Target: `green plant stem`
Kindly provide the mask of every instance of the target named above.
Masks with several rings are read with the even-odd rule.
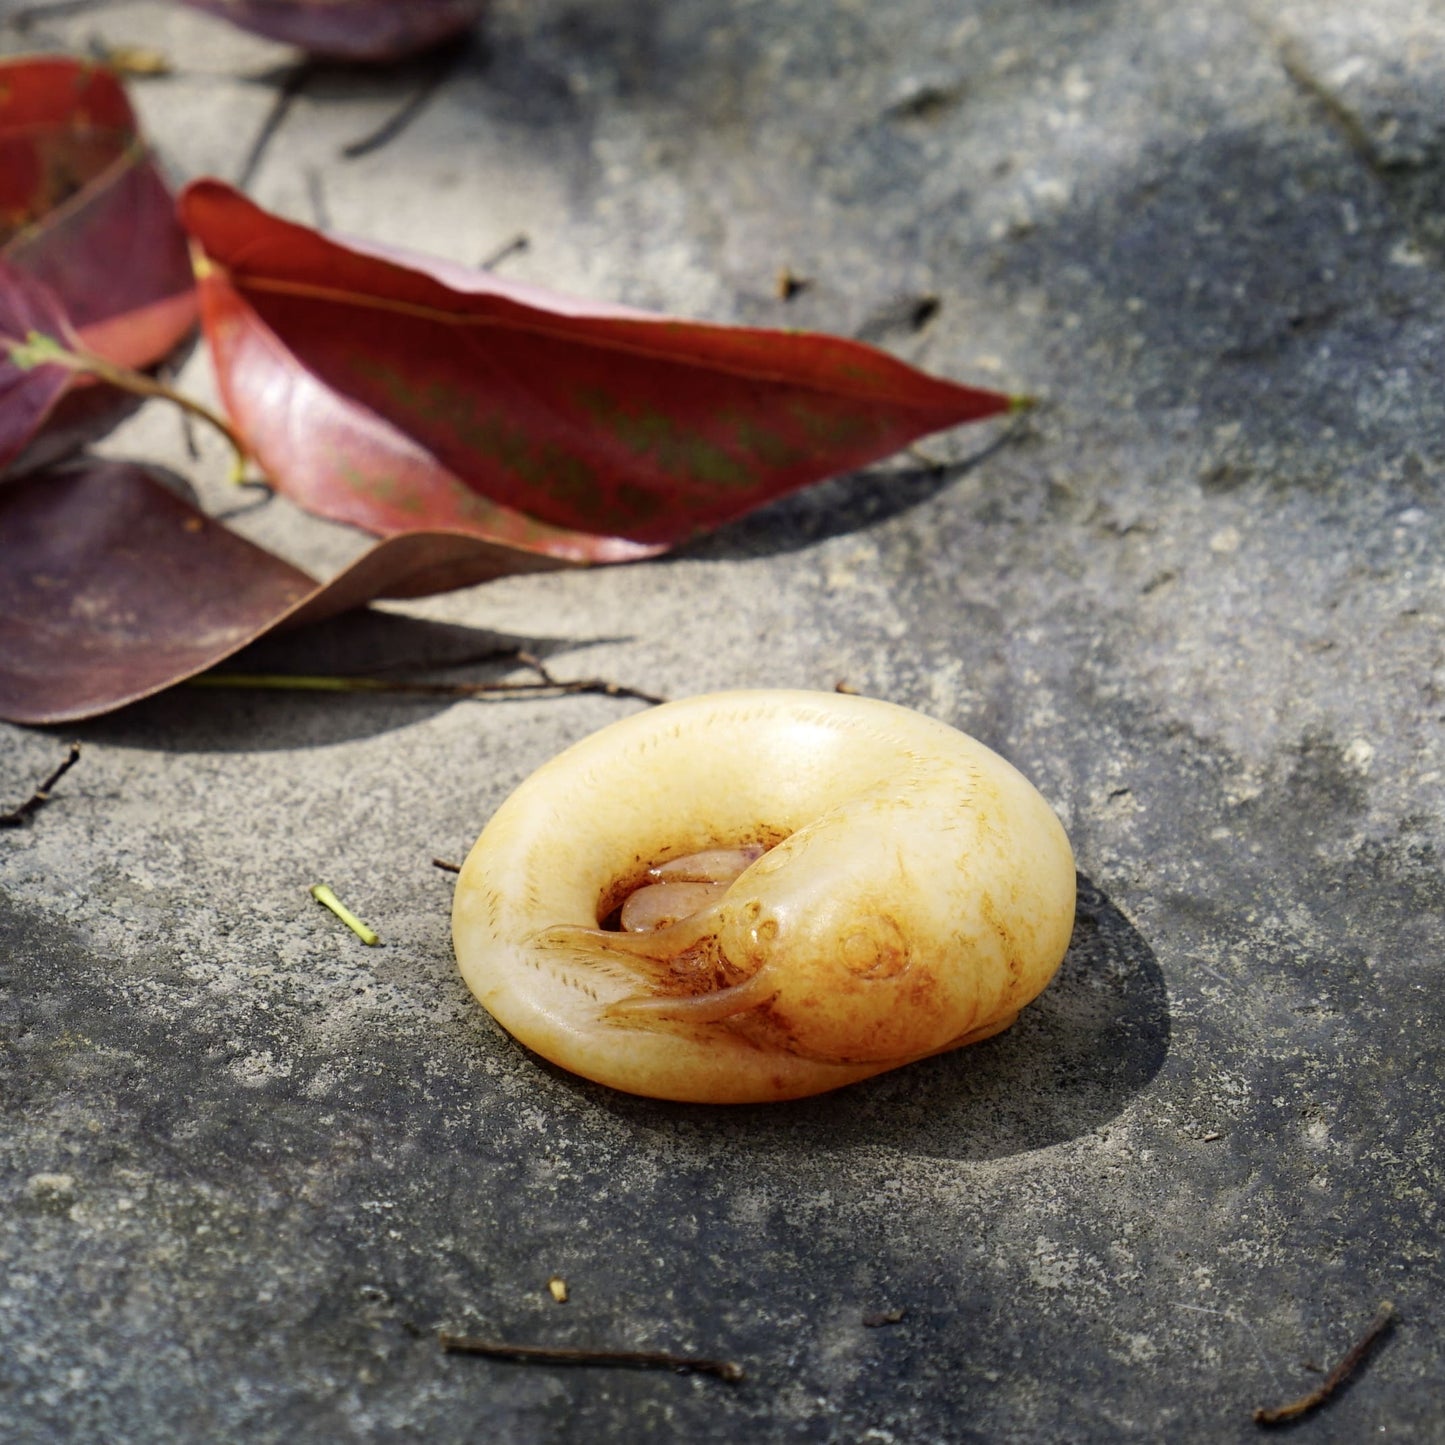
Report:
[[[227,421],[212,409],[159,380],[81,349],[68,347],[57,339],[43,333],[30,332],[23,344],[10,347],[11,360],[23,368],[40,365],[57,365],[79,374],[89,375],[136,396],[166,400],[216,429],[227,441],[233,452],[231,479],[239,483],[244,472],[246,453],[241,439]]]
[[[311,896],[328,909],[360,938],[363,943],[369,946],[376,946],[379,942],[378,935],[341,903],[331,888],[323,883],[310,887]]]

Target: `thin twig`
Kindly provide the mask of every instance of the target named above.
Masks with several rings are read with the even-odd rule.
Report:
[[[432,60],[416,91],[390,116],[371,132],[343,146],[339,155],[348,160],[360,158],[381,148],[402,134],[419,116],[456,69],[466,52],[467,44],[463,42],[450,47]]]
[[[1301,93],[1322,107],[1326,115],[1360,158],[1375,171],[1380,169],[1379,154],[1374,140],[1359,118],[1324,79],[1314,71],[1294,43],[1280,34],[1267,30],[1285,74]]]
[[[538,655],[527,650],[518,648],[513,654],[518,664],[534,672],[544,684],[554,684],[555,680],[543,660]]]
[[[530,247],[530,238],[524,233],[519,233],[478,262],[480,270],[493,270],[513,255],[525,253]]]
[[[812,279],[794,274],[789,267],[785,266],[780,269],[775,279],[775,294],[780,301],[786,302],[790,301],[813,285]]]
[[[257,477],[242,477],[234,484],[239,488],[248,488],[259,494],[235,506],[216,511],[213,515],[213,521],[227,522],[266,506],[275,499],[276,493],[272,486],[267,480]]]
[[[567,691],[599,692],[609,696],[625,696],[660,706],[667,701],[666,697],[648,693],[601,679],[592,679],[575,682],[557,679],[538,656],[519,648],[515,653],[517,663],[535,672],[542,687],[559,689]]]
[[[633,699],[656,705],[667,701],[663,697],[600,678],[560,680],[545,676],[535,681],[480,683],[419,682],[362,677],[294,674],[259,674],[219,672],[189,678],[189,685],[198,687],[343,693],[366,693],[466,699],[492,697],[501,700],[531,696],[545,697],[590,694]]]
[[[1380,1303],[1373,1320],[1361,1338],[1346,1354],[1316,1389],[1296,1400],[1280,1407],[1255,1409],[1253,1419],[1257,1424],[1269,1426],[1290,1422],[1321,1406],[1357,1372],[1379,1341],[1392,1327],[1396,1318],[1396,1309],[1390,1301]]]
[[[378,674],[401,669],[408,669],[413,671],[448,670],[479,664],[503,661],[515,662],[519,650],[515,645],[507,646],[494,644],[450,656],[429,658],[415,655],[376,662],[369,665],[368,670],[369,674]]]
[[[19,827],[24,825],[34,813],[50,801],[51,791],[68,770],[80,759],[81,745],[77,742],[70,745],[68,756],[48,775],[27,800],[11,811],[0,815],[0,827]]]
[[[246,191],[259,169],[271,142],[285,121],[296,101],[316,70],[314,62],[307,60],[290,70],[279,88],[242,164],[235,182],[237,189]]]
[[[379,942],[378,935],[341,903],[331,888],[323,884],[312,885],[309,891],[316,900],[327,908],[360,938],[363,943],[369,946],[376,946]]]
[[[433,858],[432,863],[434,867],[447,872],[460,874],[462,865],[450,861],[439,858]]]
[[[579,1365],[598,1365],[670,1369],[682,1373],[710,1374],[731,1384],[745,1379],[744,1369],[736,1362],[654,1351],[628,1351],[519,1345],[441,1332],[438,1338],[444,1352],[475,1354],[511,1361]]]
[[[936,317],[942,306],[941,298],[932,294],[919,296],[913,303],[908,315],[909,325],[914,332],[922,330]]]

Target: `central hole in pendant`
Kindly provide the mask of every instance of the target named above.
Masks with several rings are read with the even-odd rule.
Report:
[[[615,931],[650,934],[680,921],[718,901],[740,874],[767,850],[760,843],[736,847],[707,849],[649,868],[640,883],[604,921],[602,927]]]

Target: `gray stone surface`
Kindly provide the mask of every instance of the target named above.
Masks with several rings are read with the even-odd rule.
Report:
[[[964,726],[1030,772],[1067,822],[1085,880],[1077,941],[1058,983],[1005,1037],[823,1099],[763,1111],[681,1108],[613,1095],[538,1063],[491,1026],[455,975],[438,854],[460,856],[507,790],[556,750],[632,706],[595,698],[507,706],[178,692],[64,734],[0,730],[0,796],[19,800],[75,731],[87,753],[31,828],[0,836],[0,1436],[9,1441],[1251,1441],[1250,1409],[1303,1393],[1390,1297],[1402,1322],[1365,1374],[1299,1438],[1445,1440],[1441,1236],[1445,909],[1441,531],[1445,24],[1427,3],[890,3],[500,0],[472,52],[403,136],[355,162],[336,155],[410,95],[419,74],[313,76],[254,175],[257,199],[310,220],[318,194],[337,228],[472,261],[524,230],[517,277],[690,315],[858,332],[948,376],[1035,390],[1045,403],[1002,447],[983,429],[929,443],[956,466],[937,478],[905,459],[823,486],[652,566],[503,582],[268,645],[267,662],[321,669],[453,656],[492,632],[547,649],[559,671],[605,674],[676,695],[729,686],[851,684]],[[289,53],[169,6],[120,4],[0,29],[2,46],[161,43],[180,74],[135,87],[147,124],[178,174],[237,174]],[[319,571],[354,553],[359,538],[225,493],[218,453],[187,462],[172,416],[147,408],[106,449],[176,465],[237,527]],[[438,1326],[528,1340],[701,1350],[742,1360],[748,1381],[506,1365],[439,1355]],[[367,951],[306,896],[323,877],[382,932]],[[780,266],[815,283],[787,306],[773,296]],[[942,306],[920,331],[907,318],[923,294]]]

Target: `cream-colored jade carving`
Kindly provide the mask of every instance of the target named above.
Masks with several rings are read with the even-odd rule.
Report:
[[[1074,915],[1075,865],[1063,828],[1036,789],[1000,756],[953,728],[895,705],[854,696],[790,691],[748,691],[696,697],[635,715],[583,740],[540,769],[501,806],[465,862],[454,899],[453,932],[461,972],[479,1000],[521,1042],[566,1069],[619,1089],[669,1099],[720,1103],[778,1100],[820,1092],[999,1033],[1048,984],[1067,950]]]

